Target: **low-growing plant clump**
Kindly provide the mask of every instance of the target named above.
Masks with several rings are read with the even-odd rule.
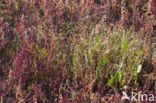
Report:
[[[156,80],[156,55],[155,44],[156,36],[155,32],[156,18],[153,14],[151,7],[152,0],[8,0],[1,0],[0,3],[0,102],[3,103],[78,103],[114,103],[127,102],[121,100],[123,91],[129,94],[133,91],[137,93],[155,94]]]

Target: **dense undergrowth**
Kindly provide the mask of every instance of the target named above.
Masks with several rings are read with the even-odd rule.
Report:
[[[1,0],[0,3],[0,99],[1,103],[51,103],[55,102],[66,103],[99,103],[103,102],[110,103],[116,103],[121,102],[122,91],[129,93],[132,91],[144,93],[151,93],[155,94],[156,77],[155,72],[156,72],[155,45],[152,44],[155,39],[153,35],[153,28],[156,22],[156,20],[150,9],[150,4],[151,0]]]

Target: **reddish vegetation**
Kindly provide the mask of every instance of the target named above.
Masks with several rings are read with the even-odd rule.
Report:
[[[120,101],[121,93],[126,86],[127,93],[132,90],[147,93],[153,93],[155,90],[155,84],[156,62],[154,54],[154,48],[152,40],[155,41],[154,32],[154,26],[156,23],[156,0],[152,0],[150,5],[150,0],[0,0],[0,103],[51,103],[55,102],[66,103],[92,103],[109,101],[108,103]],[[124,75],[114,76],[116,70],[121,58],[125,59],[123,64],[124,68]],[[140,74],[135,73],[139,64],[142,64],[143,68]],[[129,34],[127,41],[122,38],[121,34]],[[103,67],[105,71],[100,70],[98,69]],[[105,50],[108,45],[109,50]],[[115,79],[121,77],[121,80]],[[110,56],[106,54],[110,52]],[[133,41],[134,43],[128,42]]]
[[[156,0],[152,0],[151,5],[151,10],[153,14],[155,17],[156,19]]]

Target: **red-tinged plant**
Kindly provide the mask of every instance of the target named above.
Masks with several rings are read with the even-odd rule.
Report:
[[[42,103],[56,102],[65,103],[74,103],[81,102],[79,103],[96,102],[116,102],[120,101],[121,93],[124,89],[128,92],[132,90],[153,93],[154,88],[155,74],[154,67],[150,62],[145,60],[151,52],[149,47],[145,44],[144,40],[152,47],[153,44],[149,42],[153,36],[153,27],[155,23],[155,18],[153,14],[153,6],[151,11],[151,0],[74,0],[1,0],[0,3],[0,101],[3,103],[15,103],[19,102]],[[139,68],[139,73],[138,70],[139,65],[144,68]]]

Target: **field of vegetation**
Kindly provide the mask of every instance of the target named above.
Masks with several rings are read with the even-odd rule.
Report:
[[[0,103],[123,103],[132,103],[132,101],[122,100],[121,99],[123,91],[129,95],[132,91],[138,93],[145,94],[152,94],[156,95],[156,18],[153,13],[151,4],[153,0],[0,0]],[[141,103],[150,103],[150,101],[142,101]]]

